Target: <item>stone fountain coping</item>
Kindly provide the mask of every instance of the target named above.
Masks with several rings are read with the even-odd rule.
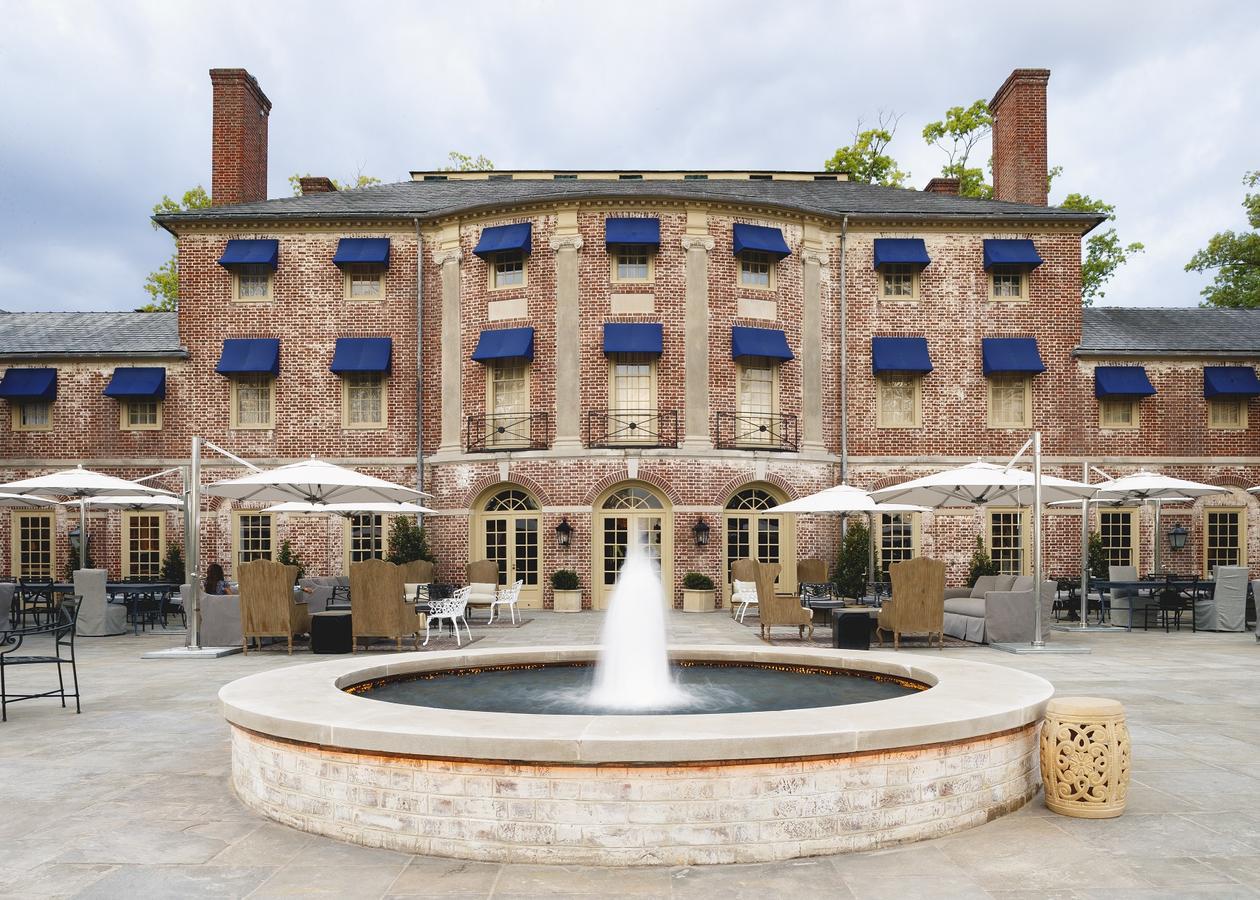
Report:
[[[598,649],[590,645],[533,649],[520,648],[408,653],[387,657],[353,657],[276,669],[238,679],[219,691],[224,716],[231,724],[266,736],[354,752],[558,765],[665,764],[815,757],[898,749],[966,740],[1020,728],[1040,720],[1054,688],[1048,681],[1023,671],[985,663],[915,654],[799,648],[731,646],[670,646],[670,658],[712,662],[777,663],[860,670],[903,677],[930,685],[929,689],[898,698],[845,706],[768,712],[662,716],[626,715],[587,716],[492,713],[393,704],[345,692],[344,687],[379,678],[429,671],[526,663],[591,661]]]

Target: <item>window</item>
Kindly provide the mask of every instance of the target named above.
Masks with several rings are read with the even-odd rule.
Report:
[[[273,543],[271,514],[261,513],[237,512],[235,516],[235,527],[233,536],[234,556],[236,566],[258,559],[272,559],[272,547]]]
[[[877,382],[878,401],[877,414],[877,427],[886,428],[917,428],[921,426],[921,377],[914,375],[905,375],[897,377],[878,377]]]
[[[1245,524],[1245,511],[1240,509],[1209,509],[1205,510],[1204,528],[1205,532],[1204,551],[1204,571],[1209,574],[1218,566],[1246,565]]]
[[[918,286],[919,274],[916,266],[909,264],[886,264],[881,267],[882,277],[882,294],[885,299],[913,300],[918,298]]]
[[[989,377],[989,414],[988,425],[992,428],[1022,428],[1031,427],[1031,378],[1024,375],[995,374]]]
[[[12,573],[19,578],[53,578],[55,571],[54,514],[42,512],[14,511],[12,521]]]
[[[379,514],[353,514],[346,519],[344,544],[347,570],[350,564],[372,559],[380,559],[384,557],[385,546],[383,517]]]
[[[490,265],[490,288],[495,289],[525,285],[525,260],[523,254],[516,252],[497,254]]]
[[[529,412],[530,408],[528,365],[523,362],[500,362],[489,369],[489,388],[488,407],[490,411],[488,426],[490,444],[505,447],[529,445],[531,436]]]
[[[51,403],[41,401],[14,404],[12,410],[12,431],[47,431],[52,429],[51,412]]]
[[[654,276],[653,254],[650,247],[642,246],[623,245],[615,247],[612,256],[612,282],[651,282]]]
[[[162,404],[160,400],[141,398],[124,399],[120,404],[120,430],[159,430],[162,426]]]
[[[1098,516],[1098,527],[1103,553],[1109,566],[1139,566],[1135,538],[1137,522],[1137,516],[1135,510],[1100,510]]]
[[[539,529],[541,522],[537,500],[518,488],[510,488],[496,492],[485,502],[478,526],[474,526],[474,534],[480,534],[485,558],[496,561],[499,569],[499,583],[506,585],[521,579],[523,583],[523,596],[541,605]]]
[[[385,272],[376,266],[352,266],[345,266],[345,297],[349,300],[367,300],[371,301],[380,300],[384,293]]]
[[[235,271],[235,298],[240,301],[266,301],[271,299],[273,270],[268,265],[247,265],[237,267]]]
[[[757,363],[752,362],[739,365],[738,382],[738,413],[736,420],[735,438],[738,443],[752,444],[770,443],[776,431],[773,420],[777,399],[776,380],[777,368],[767,362]]]
[[[917,554],[917,522],[916,513],[885,513],[880,515],[879,556],[878,560],[880,572],[887,572],[892,564],[913,559]]]
[[[265,374],[238,374],[233,380],[232,422],[230,427],[241,429],[268,429],[273,427],[274,417],[274,393],[272,376]]]
[[[760,252],[746,251],[739,256],[739,282],[741,286],[764,289],[773,289],[773,282],[774,262],[768,254]]]
[[[377,429],[386,427],[386,380],[383,374],[378,372],[350,372],[342,375],[343,411],[343,427],[349,429]]]
[[[1139,424],[1138,401],[1134,398],[1122,398],[1108,398],[1099,400],[1099,423],[1101,428],[1108,429],[1125,429],[1130,430],[1138,428]]]
[[[137,577],[149,579],[160,579],[161,573],[164,539],[165,514],[148,512],[125,512],[123,519],[124,542],[122,566],[124,578]]]
[[[1247,399],[1230,397],[1228,398],[1217,398],[1208,400],[1208,427],[1212,429],[1229,430],[1245,430],[1248,426],[1248,414]]]
[[[656,410],[656,357],[648,354],[617,354],[610,360],[610,413],[608,425],[608,436],[611,441],[630,443],[656,442],[659,438],[659,426]]]
[[[990,557],[997,566],[1001,574],[1022,575],[1026,573],[1027,559],[1023,513],[1016,510],[989,510],[989,547]]]
[[[994,266],[990,271],[993,298],[999,300],[1017,300],[1026,299],[1026,270],[1020,266]]]

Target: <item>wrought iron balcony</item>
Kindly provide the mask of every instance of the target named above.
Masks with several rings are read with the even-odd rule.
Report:
[[[588,410],[586,417],[586,446],[596,448],[638,447],[657,448],[664,447],[673,448],[678,446],[678,418],[676,410],[604,410]]]
[[[794,415],[749,414],[720,410],[716,415],[716,427],[715,446],[719,449],[737,449],[785,451],[798,451],[798,418]]]
[[[551,430],[550,414],[542,412],[525,412],[527,413],[471,415],[467,417],[465,445],[468,452],[485,452],[546,449],[550,446]]]

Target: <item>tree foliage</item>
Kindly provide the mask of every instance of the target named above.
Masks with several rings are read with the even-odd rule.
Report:
[[[388,541],[387,561],[399,565],[416,560],[436,561],[427,544],[427,537],[424,527],[418,524],[409,516],[397,516],[392,520]]]
[[[492,171],[496,167],[491,160],[480,154],[473,156],[452,150],[448,155],[448,164],[439,168],[439,171],[457,172],[470,171]]]
[[[942,120],[928,123],[922,133],[925,141],[946,153],[946,160],[941,169],[941,175],[960,179],[960,196],[990,199],[992,195],[992,185],[985,182],[984,171],[981,167],[969,166],[970,156],[977,143],[990,134],[992,126],[992,117],[986,101],[980,99],[973,102],[970,107],[957,106],[949,108]]]
[[[990,576],[1000,574],[999,565],[993,561],[988,552],[981,537],[977,536],[975,549],[970,562],[968,578],[968,585],[973,587],[980,576]]]
[[[380,178],[363,174],[360,170],[353,178],[343,182],[336,179],[329,179],[338,192],[352,190],[382,183]],[[301,183],[302,178],[311,177],[309,173],[291,175],[288,180],[293,196],[302,196]]]
[[[175,311],[178,307],[178,261],[176,252],[157,269],[147,275],[143,288],[150,297],[150,302],[137,309],[138,312],[162,312]],[[185,192],[178,201],[165,194],[153,208],[153,214],[158,215],[208,207],[212,199],[201,184]],[[155,229],[161,227],[152,223]]]
[[[1186,271],[1214,272],[1213,281],[1203,289],[1204,305],[1229,308],[1260,308],[1260,189],[1260,170],[1247,172],[1242,180],[1248,190],[1244,197],[1243,204],[1251,232],[1223,231],[1211,236],[1205,249],[1198,250],[1185,267]]]
[[[280,545],[276,557],[276,561],[285,566],[296,566],[298,570],[297,579],[303,578],[305,574],[305,564],[299,552],[293,549],[289,540],[283,540]]]
[[[863,122],[860,118],[855,127],[852,144],[838,148],[830,159],[824,163],[826,171],[847,173],[851,181],[893,187],[904,187],[911,174],[901,170],[893,157],[886,152],[895,135],[900,116],[894,113],[881,111],[876,127],[863,129]]]
[[[1103,542],[1101,534],[1096,531],[1091,531],[1088,540],[1088,568],[1091,577],[1099,579],[1107,579],[1109,575],[1109,561]]]
[[[1129,257],[1144,251],[1144,244],[1140,242],[1122,244],[1114,226],[1098,229],[1086,238],[1084,256],[1081,267],[1081,288],[1083,305],[1090,306],[1097,299],[1105,296],[1104,286],[1114,275],[1119,266],[1125,263]],[[1064,208],[1103,215],[1110,221],[1115,220],[1115,206],[1084,194],[1070,193],[1058,205]]]
[[[833,578],[838,595],[842,597],[858,598],[864,596],[867,592],[868,572],[870,561],[870,532],[865,523],[860,520],[850,520],[845,531],[837,564]]]
[[[166,554],[161,566],[161,576],[163,581],[169,584],[183,584],[185,580],[185,563],[181,546],[177,542],[168,542]]]

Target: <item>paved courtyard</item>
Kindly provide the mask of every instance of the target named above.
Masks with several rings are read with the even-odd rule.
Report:
[[[263,821],[236,801],[230,790],[227,729],[217,711],[216,692],[224,682],[259,670],[311,661],[312,655],[275,650],[212,661],[141,661],[142,651],[180,642],[169,635],[80,640],[84,712],[80,717],[47,700],[17,704],[0,730],[0,896],[162,897],[393,896],[489,897],[570,896],[777,897],[1254,897],[1260,893],[1260,649],[1251,636],[1180,632],[1062,636],[1093,647],[1092,656],[1015,657],[985,648],[902,651],[952,655],[1026,669],[1050,679],[1060,694],[1095,694],[1120,699],[1127,708],[1134,744],[1134,779],[1127,815],[1108,821],[1071,820],[1047,813],[1039,798],[1021,811],[968,832],[899,849],[775,864],[705,868],[609,869],[507,865],[418,857],[342,844]],[[568,616],[530,611],[533,620],[521,628],[474,629],[478,647],[594,642],[602,617],[596,613]],[[670,619],[672,641],[758,644],[756,631],[719,614],[675,614]]]

